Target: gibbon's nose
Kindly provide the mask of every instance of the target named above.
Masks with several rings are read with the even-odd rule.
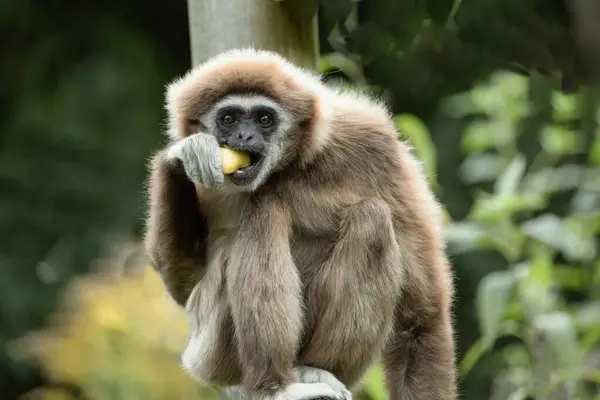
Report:
[[[231,135],[229,139],[229,146],[235,148],[245,148],[249,146],[253,146],[256,142],[256,133],[251,130],[243,129]]]
[[[242,142],[245,143],[253,142],[255,135],[253,132],[244,130],[244,131],[239,132],[237,135],[238,136],[237,139]]]

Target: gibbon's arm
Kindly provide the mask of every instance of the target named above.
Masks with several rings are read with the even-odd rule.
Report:
[[[273,197],[251,202],[242,219],[240,228],[232,248],[227,274],[228,291],[242,370],[244,387],[252,394],[271,394],[294,382],[293,362],[296,356],[302,329],[303,317],[301,294],[301,281],[292,257],[289,241],[290,237],[291,219],[284,205]]]
[[[151,162],[151,173],[149,185],[149,213],[145,239],[145,246],[152,265],[161,277],[170,295],[179,305],[184,306],[193,288],[203,273],[206,261],[206,239],[208,231],[208,225],[204,216],[200,212],[195,188],[193,183],[189,180],[176,160],[167,160],[166,149],[158,153]]]

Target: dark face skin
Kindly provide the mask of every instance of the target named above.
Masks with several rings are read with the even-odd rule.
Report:
[[[255,179],[260,171],[269,145],[270,137],[277,131],[279,123],[276,110],[266,105],[256,105],[249,110],[237,105],[226,105],[216,113],[217,138],[220,145],[249,153],[252,161],[252,165],[237,171],[229,176],[235,185],[247,185]]]

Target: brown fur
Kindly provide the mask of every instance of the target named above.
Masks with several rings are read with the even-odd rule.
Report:
[[[252,393],[271,393],[292,382],[292,366],[307,365],[329,370],[347,385],[354,385],[379,356],[384,360],[391,400],[456,399],[454,340],[451,320],[452,278],[444,247],[438,203],[427,186],[420,167],[405,143],[399,140],[386,108],[363,96],[338,92],[325,87],[304,71],[294,69],[275,55],[248,51],[224,57],[200,67],[170,87],[168,105],[174,137],[191,133],[185,127],[189,119],[199,118],[216,101],[229,93],[246,92],[258,93],[276,100],[293,118],[293,143],[287,151],[287,165],[252,193],[206,188],[195,190],[190,183],[163,160],[163,150],[154,158],[150,183],[150,208],[146,240],[148,253],[174,299],[194,313],[205,316],[203,342],[183,356],[185,367],[196,377],[222,386],[243,382]]]

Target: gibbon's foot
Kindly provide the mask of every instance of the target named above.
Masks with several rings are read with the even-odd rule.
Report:
[[[320,370],[316,368],[304,367],[315,371],[310,375],[306,374],[311,380],[319,376],[321,371],[326,378],[330,378],[325,375],[329,374],[337,383],[333,382],[333,385],[321,382],[307,383],[302,382],[290,384],[282,391],[272,396],[262,396],[258,398],[261,400],[352,400],[352,395],[350,391],[334,377],[326,371]],[[222,389],[219,400],[247,400],[251,398],[241,386],[233,386]]]
[[[298,366],[294,368],[294,373],[297,381],[303,383],[324,383],[330,386],[335,390],[343,394],[345,399],[352,400],[352,395],[348,388],[331,373],[325,370],[313,367],[305,366]]]
[[[291,384],[284,389],[284,391],[275,396],[273,400],[351,400],[352,398],[351,393],[344,388],[343,390],[339,390],[325,383],[318,382],[316,383],[295,383]]]
[[[310,397],[310,400],[335,400],[334,398],[330,397]]]

